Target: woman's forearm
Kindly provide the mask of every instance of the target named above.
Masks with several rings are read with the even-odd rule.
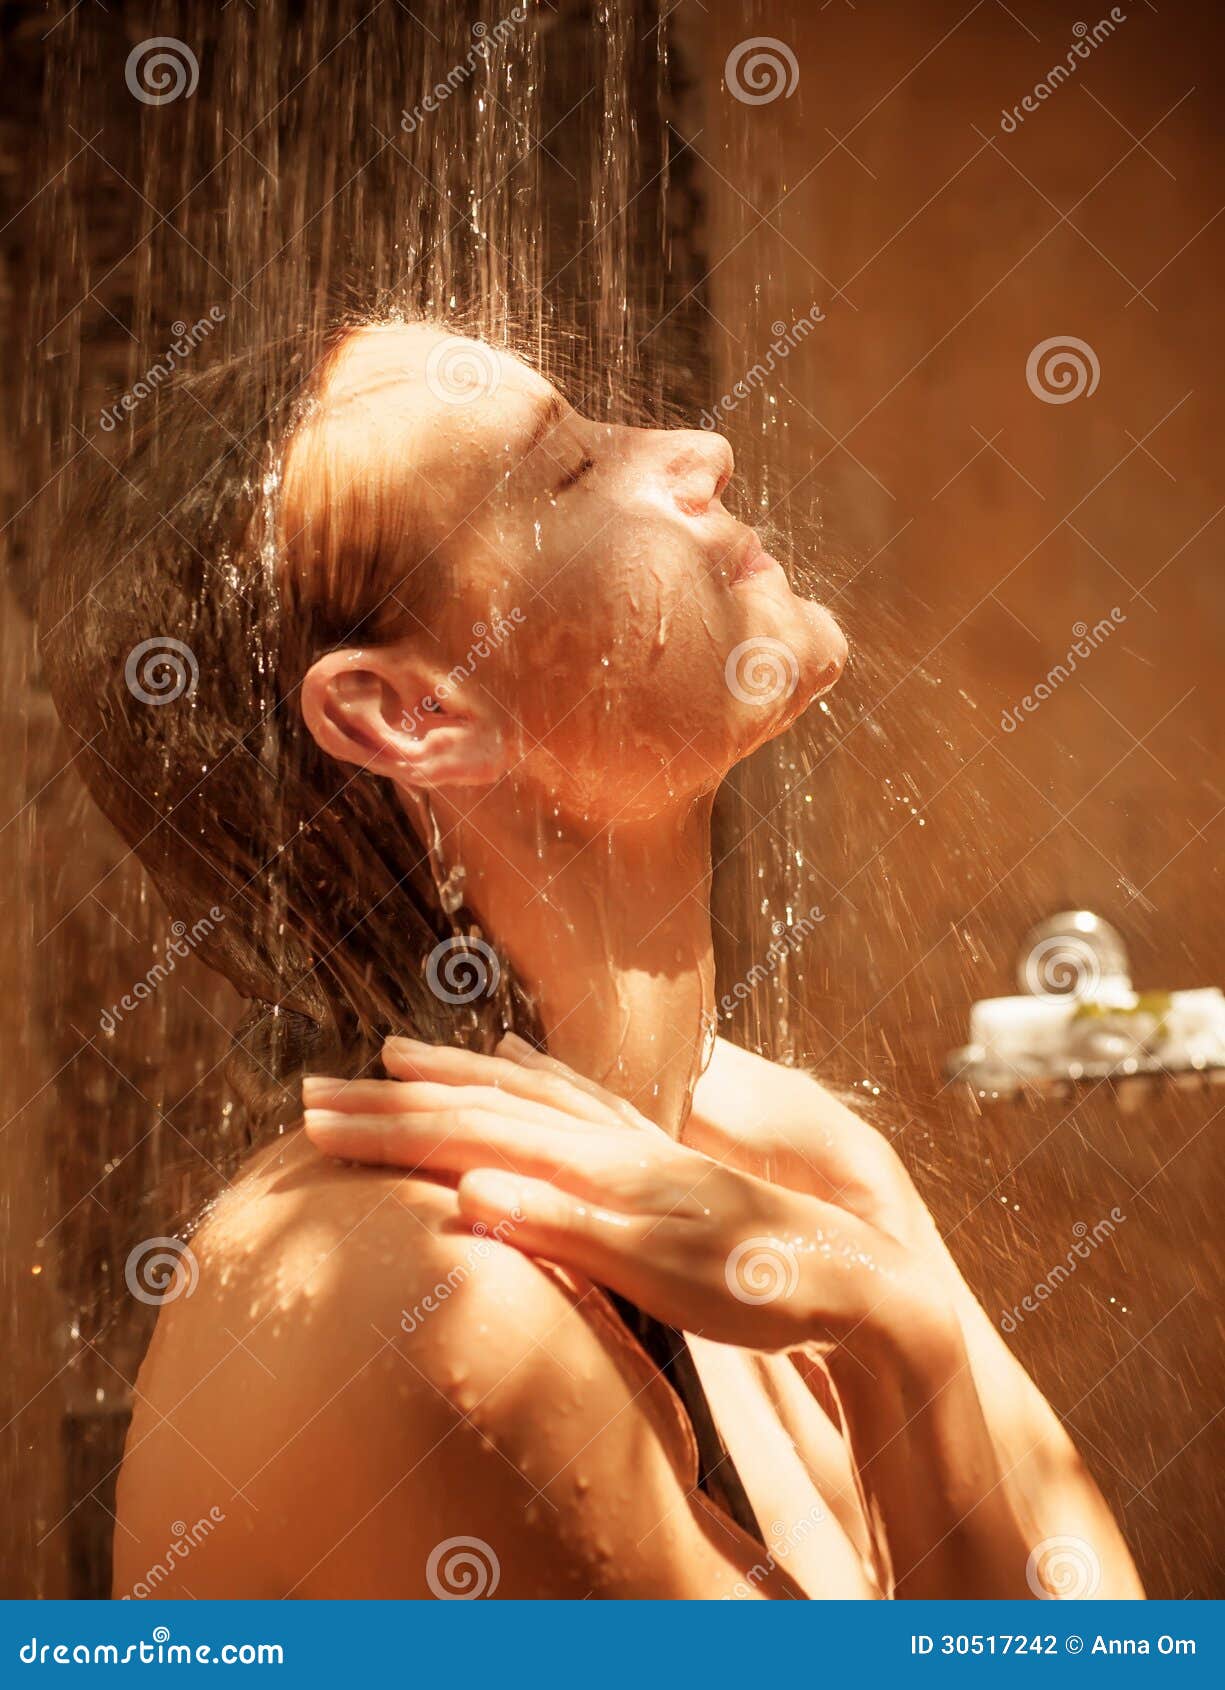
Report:
[[[1034,1546],[1054,1538],[1077,1539],[1076,1558],[1084,1569],[1085,1593],[1107,1598],[1141,1598],[1144,1593],[1136,1569],[1111,1512],[1064,1427],[972,1293],[930,1218],[930,1256],[944,1285],[962,1331],[971,1374],[1003,1476],[1003,1482],[1033,1523]]]
[[[907,1209],[906,1239],[928,1282],[923,1301],[931,1317],[894,1324],[891,1334],[869,1321],[855,1340],[880,1360],[867,1362],[883,1379],[876,1401],[864,1388],[865,1366],[841,1369],[861,1423],[872,1435],[865,1459],[874,1458],[883,1439],[896,1449],[926,1439],[928,1457],[938,1465],[952,1436],[957,1458],[945,1480],[954,1487],[964,1480],[961,1502],[974,1510],[945,1546],[978,1538],[981,1521],[1000,1508],[1006,1541],[1010,1521],[1025,1542],[1019,1565],[1028,1591],[1041,1592],[1046,1547],[1056,1548],[1053,1566],[1076,1564],[1078,1594],[1118,1599],[1143,1597],[1142,1584],[1113,1516],[1063,1425],[991,1322],[961,1274],[929,1211],[912,1187]],[[969,1575],[973,1581],[991,1570],[1011,1579],[1015,1554],[1010,1545],[1008,1567],[993,1566],[995,1545],[980,1541]],[[903,1432],[904,1404],[928,1403]],[[944,1589],[944,1595],[1005,1594],[999,1590]],[[916,1483],[899,1470],[892,1476],[912,1494]],[[932,1563],[947,1562],[948,1556],[931,1551]],[[993,1488],[989,1502],[983,1484]]]
[[[892,1564],[895,1593],[900,1598],[1005,1598],[1031,1595],[1026,1574],[1034,1527],[1025,1510],[1025,1500],[1009,1485],[987,1425],[966,1350],[953,1323],[934,1321],[921,1332],[912,1329],[900,1339],[865,1329],[826,1359],[841,1404],[867,1506],[882,1528]]]

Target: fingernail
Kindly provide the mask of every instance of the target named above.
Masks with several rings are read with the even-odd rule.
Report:
[[[347,1087],[349,1081],[323,1076],[305,1076],[302,1081],[302,1098],[305,1105],[325,1105],[340,1096]]]
[[[325,1132],[330,1135],[355,1135],[360,1132],[368,1134],[382,1130],[384,1123],[377,1116],[361,1115],[321,1108],[307,1108],[304,1112],[304,1125],[307,1132]]]

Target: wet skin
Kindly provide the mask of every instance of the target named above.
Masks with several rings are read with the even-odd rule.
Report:
[[[710,802],[725,773],[838,680],[847,642],[825,609],[797,596],[755,538],[721,503],[734,460],[726,440],[698,431],[610,427],[580,416],[553,386],[517,358],[426,325],[369,330],[351,338],[330,368],[317,414],[292,447],[285,479],[286,566],[305,594],[335,594],[354,550],[383,559],[392,603],[407,607],[393,638],[326,652],[306,674],[300,700],[308,726],[331,757],[382,776],[421,834],[443,838],[446,863],[463,866],[467,901],[538,1000],[553,1051],[581,1072],[610,1085],[675,1134],[693,1088],[704,1020],[713,1010],[713,964],[708,911]],[[514,628],[472,663],[473,629]],[[414,593],[429,595],[429,614],[413,614]]]
[[[382,1082],[308,1081],[306,1130],[263,1153],[200,1231],[198,1290],[164,1309],[145,1366],[120,1487],[115,1592],[131,1588],[163,1548],[172,1524],[222,1506],[228,1521],[174,1567],[162,1595],[429,1595],[431,1554],[450,1537],[478,1538],[498,1560],[498,1596],[873,1595],[858,1493],[819,1378],[783,1352],[825,1345],[871,1507],[884,1520],[902,1595],[1026,1595],[1029,1547],[1059,1533],[1089,1538],[1104,1567],[1103,1594],[1139,1593],[1125,1547],[1064,1432],[965,1288],[904,1168],[882,1139],[807,1077],[721,1043],[699,1080],[703,1027],[715,1001],[709,906],[711,794],[728,770],[837,680],[847,647],[827,613],[798,597],[720,500],[733,464],[727,442],[700,432],[605,428],[579,416],[526,364],[428,325],[368,330],[347,343],[286,471],[286,555],[305,593],[336,591],[353,546],[386,558],[395,592],[411,605],[413,579],[438,587],[429,619],[408,614],[393,638],[324,653],[303,680],[302,714],[329,755],[382,776],[407,825],[436,824],[447,862],[465,868],[467,900],[537,1001],[551,1057],[507,1041],[493,1057],[393,1043]],[[595,1280],[709,1341],[696,1347],[709,1395],[760,1516],[786,1526],[788,1551],[770,1560],[696,1490],[692,1441],[670,1393],[612,1316]],[[785,1296],[756,1302],[736,1293],[732,1256],[762,1239],[797,1273]],[[755,696],[734,665],[746,644],[783,660],[782,683]],[[474,623],[491,627],[520,609],[513,634],[469,668]],[[479,392],[446,391],[446,359],[475,370]]]

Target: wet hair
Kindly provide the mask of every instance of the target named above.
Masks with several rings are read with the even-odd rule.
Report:
[[[190,930],[199,955],[253,1003],[236,1034],[227,1074],[243,1103],[252,1141],[299,1119],[300,1076],[312,1069],[348,1075],[374,1070],[384,1038],[393,1031],[488,1051],[507,1028],[544,1046],[533,1005],[462,906],[450,912],[432,842],[421,842],[383,782],[335,762],[315,744],[297,705],[301,679],[320,654],[345,645],[395,640],[434,608],[433,578],[415,537],[404,485],[352,492],[352,479],[330,474],[319,396],[347,336],[339,335],[312,362],[301,349],[272,346],[228,360],[165,391],[157,416],[133,434],[115,464],[94,468],[68,510],[40,603],[40,643],[50,688],[90,792],[154,880],[172,918]],[[699,1481],[758,1542],[765,1540],[679,1332],[618,1296],[612,1306],[668,1377],[693,1425],[700,1459]]]
[[[435,865],[384,782],[332,760],[315,745],[299,710],[298,687],[312,661],[340,645],[388,640],[429,611],[430,574],[414,551],[410,522],[370,544],[332,545],[325,591],[306,589],[304,571],[285,567],[297,533],[284,530],[281,491],[286,445],[306,426],[341,333],[324,346],[268,344],[163,388],[154,415],[130,432],[113,464],[96,461],[67,511],[40,602],[40,645],[52,694],[90,792],[155,882],[172,918],[199,935],[197,951],[252,1003],[235,1039],[229,1074],[255,1128],[298,1119],[298,1077],[309,1069],[350,1074],[371,1070],[385,1035],[396,1031],[487,1050],[508,1026],[539,1043],[533,1009],[506,966],[489,969],[487,948],[467,911],[442,908]]]

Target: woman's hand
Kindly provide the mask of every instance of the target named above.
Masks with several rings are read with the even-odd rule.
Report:
[[[1076,1539],[1100,1565],[1102,1595],[1130,1597],[1142,1594],[1127,1548],[1064,1429],[969,1290],[909,1174],[885,1138],[803,1070],[780,1067],[719,1039],[714,1059],[699,1083],[684,1140],[721,1161],[837,1203],[905,1245],[935,1286],[930,1306],[952,1310],[960,1328],[959,1340],[945,1353],[963,1358],[953,1371],[926,1365],[922,1337],[871,1375],[854,1364],[837,1375],[857,1448],[872,1452],[863,1481],[889,1528],[900,1594],[1029,1594],[1038,1575],[1019,1581],[1032,1545]],[[913,1500],[917,1474],[930,1489],[921,1506]]]
[[[661,1320],[719,1341],[773,1351],[820,1340],[879,1353],[882,1337],[913,1344],[925,1321],[933,1331],[942,1318],[916,1257],[885,1231],[829,1201],[771,1183],[676,1142],[623,1101],[509,1035],[493,1057],[395,1038],[384,1046],[384,1067],[397,1078],[380,1081],[305,1080],[305,1132],[324,1154],[457,1178],[461,1213],[524,1251],[566,1265],[621,1293]]]
[[[901,1596],[1024,1596],[1034,1587],[1028,1573],[1033,1545],[1072,1531],[1102,1559],[1104,1595],[1139,1595],[1136,1575],[1108,1512],[1047,1405],[1008,1354],[963,1285],[918,1194],[885,1142],[802,1073],[777,1069],[730,1047],[699,1093],[684,1145],[676,1143],[622,1100],[510,1036],[493,1057],[396,1038],[384,1047],[388,1081],[306,1080],[303,1085],[306,1133],[324,1154],[457,1178],[461,1212],[504,1241],[605,1283],[673,1326],[751,1349],[796,1349],[815,1340],[836,1346],[829,1356],[871,1510],[885,1525]]]
[[[835,1204],[923,1253],[932,1243],[931,1219],[902,1161],[883,1136],[805,1070],[778,1065],[719,1038],[711,1064],[699,1079],[690,1116],[682,1132],[683,1141],[719,1161]]]

